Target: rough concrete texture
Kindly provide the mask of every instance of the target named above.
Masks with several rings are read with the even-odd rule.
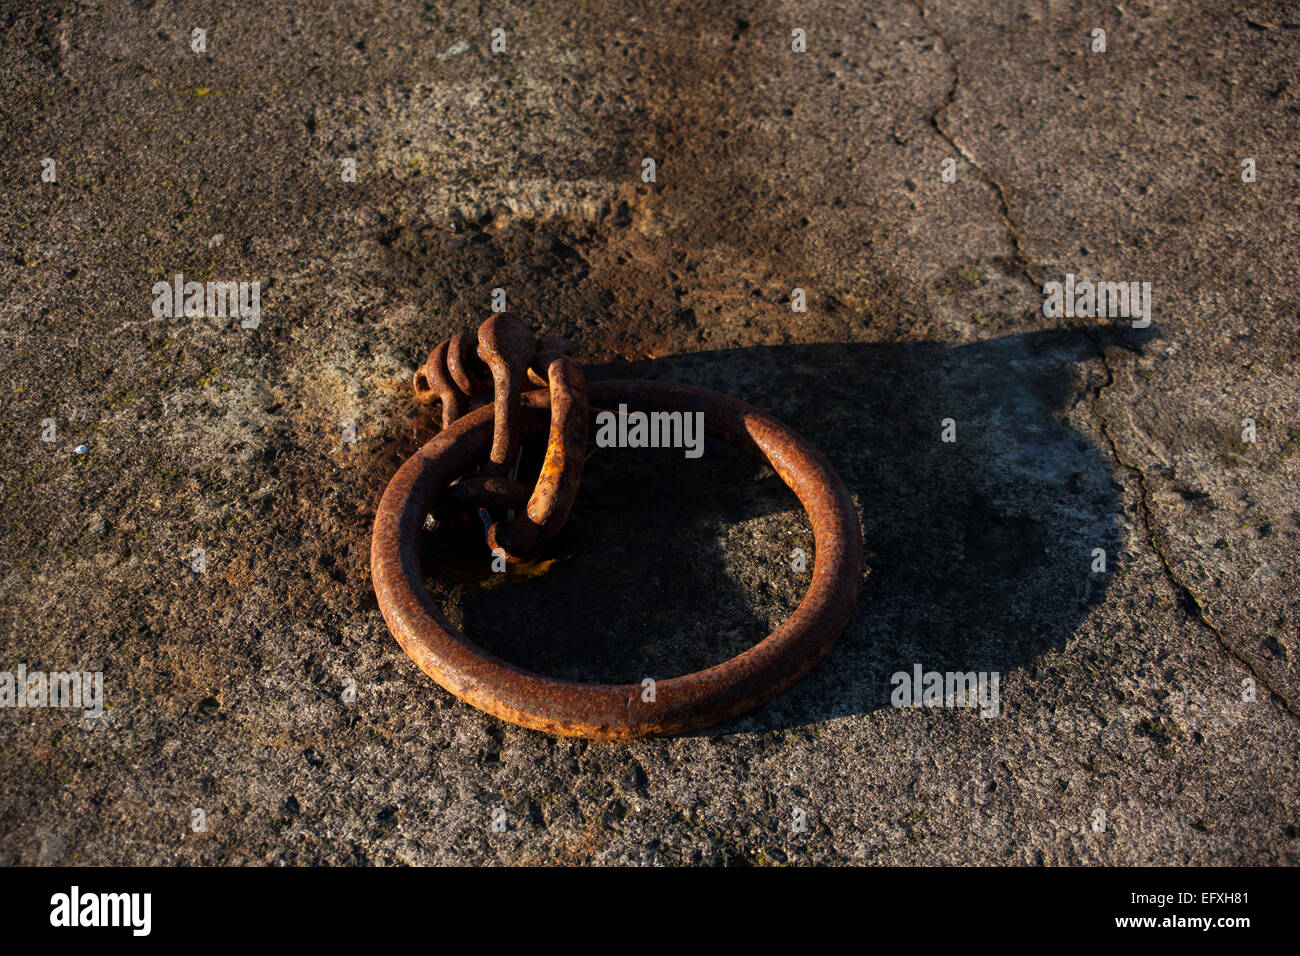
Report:
[[[1300,455],[1299,12],[1291,3],[816,3],[276,3],[10,3],[0,17],[3,455],[0,459],[0,669],[102,670],[107,711],[98,721],[61,709],[0,710],[0,859],[10,863],[1297,863],[1300,816]],[[717,387],[778,415],[824,449],[860,505],[869,567],[855,617],[832,654],[789,694],[714,732],[623,746],[556,739],[499,722],[454,699],[419,672],[386,631],[368,579],[369,525],[387,478],[433,429],[410,396],[409,375],[437,340],[481,322],[495,286],[544,333],[570,335],[592,375],[644,375]],[[789,554],[811,545],[808,521],[772,473],[709,445],[704,457],[600,451],[549,572],[492,586],[432,582],[454,620],[498,654],[563,677],[631,680],[710,665],[753,643],[795,606],[805,583]],[[1154,323],[1043,317],[1043,283],[1065,276],[1153,283]],[[150,287],[179,271],[188,278],[262,282],[262,322],[152,316]],[[892,673],[925,669],[1000,672],[1001,713],[890,707]],[[341,158],[357,160],[358,182],[341,182]],[[207,53],[191,52],[192,28],[207,29]],[[941,419],[956,420],[957,443],[940,442]],[[790,310],[792,288],[807,289],[808,311]],[[57,160],[57,183],[40,180],[42,158]],[[645,156],[658,160],[657,182],[640,181]],[[790,51],[794,27],[807,30],[807,53]],[[506,29],[506,53],[489,51],[494,27]]]

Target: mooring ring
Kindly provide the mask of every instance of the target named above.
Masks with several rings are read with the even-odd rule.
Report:
[[[382,495],[372,534],[371,569],[378,602],[389,629],[420,668],[448,691],[479,709],[513,723],[554,734],[605,739],[627,739],[683,733],[716,724],[750,710],[793,685],[829,651],[850,619],[862,578],[863,544],[860,523],[846,487],[826,459],[787,425],[737,399],[697,387],[644,380],[589,382],[590,404],[607,408],[625,404],[630,410],[704,412],[705,434],[721,439],[771,466],[800,500],[812,523],[815,549],[811,584],[796,610],[776,631],[744,652],[712,668],[656,681],[652,700],[643,699],[643,685],[587,684],[550,678],[519,668],[479,648],[449,622],[425,588],[417,545],[425,517],[448,484],[485,459],[493,439],[493,410],[490,405],[464,415],[439,433],[403,464]],[[526,436],[542,431],[549,420],[549,393],[543,389],[524,393],[520,424]]]

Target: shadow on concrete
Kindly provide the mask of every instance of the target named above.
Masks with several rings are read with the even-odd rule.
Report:
[[[932,343],[785,346],[697,353],[650,362],[589,368],[590,378],[645,377],[686,382],[734,394],[783,419],[819,447],[840,473],[862,510],[868,572],[853,619],[832,653],[797,686],[763,707],[710,733],[798,726],[890,706],[891,675],[919,663],[927,670],[1010,672],[1063,644],[1106,590],[1107,574],[1092,573],[1093,548],[1105,548],[1111,573],[1118,556],[1120,498],[1106,461],[1091,441],[1065,424],[1062,412],[1086,397],[1084,367],[1096,354],[1079,331],[1022,334],[953,348]],[[793,548],[812,550],[810,526],[797,501],[772,471],[714,442],[700,459],[687,460],[680,451],[610,450],[593,455],[569,526],[558,542],[559,561],[544,575],[496,586],[430,584],[457,624],[484,648],[530,670],[579,681],[630,682],[685,673],[721,662],[762,638],[796,606],[809,577],[792,569]],[[941,442],[941,421],[955,419],[957,442]]]

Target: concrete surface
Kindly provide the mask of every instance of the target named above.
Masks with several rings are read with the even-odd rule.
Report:
[[[103,671],[105,716],[49,709],[0,709],[0,862],[109,864],[690,863],[1297,863],[1300,817],[1300,457],[1299,13],[1294,4],[896,3],[275,3],[10,3],[0,17],[0,318],[4,453],[0,460],[0,669]],[[548,738],[483,716],[425,679],[387,633],[367,577],[370,521],[387,478],[432,430],[409,395],[409,374],[436,342],[483,319],[494,286],[544,332],[570,335],[592,375],[633,374],[711,385],[757,403],[815,440],[840,471],[862,510],[869,570],[854,620],[829,658],[791,692],[732,724],[684,738],[616,746]],[[811,544],[808,523],[774,475],[709,445],[699,462],[626,450],[598,454],[551,571],[493,586],[434,583],[454,621],[516,663],[587,680],[666,675],[724,660],[781,621],[803,593],[789,554]],[[1153,284],[1153,324],[1043,317],[1043,283],[1065,276]],[[262,322],[152,316],[150,287],[179,271],[193,279],[261,282]],[[892,673],[924,669],[1000,672],[1000,714],[890,706]],[[790,51],[791,29],[807,31],[807,53]],[[659,164],[655,184],[640,181],[645,156]],[[356,159],[357,182],[341,181],[341,159]],[[794,287],[807,290],[808,311],[790,310]]]

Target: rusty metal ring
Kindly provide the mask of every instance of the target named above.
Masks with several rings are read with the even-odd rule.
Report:
[[[386,488],[375,519],[371,547],[372,578],[383,617],[403,648],[425,673],[462,700],[501,719],[554,734],[609,739],[625,739],[681,733],[712,725],[750,710],[793,685],[828,652],[851,617],[862,576],[863,548],[860,524],[847,489],[825,458],[788,426],[738,400],[696,387],[639,380],[589,383],[591,405],[612,408],[623,402],[632,410],[703,412],[706,432],[771,465],[804,505],[814,529],[815,559],[810,587],[792,615],[773,634],[726,662],[698,672],[657,681],[653,701],[643,700],[642,685],[585,684],[548,678],[517,667],[477,647],[450,623],[427,593],[417,551],[417,537],[426,515],[449,483],[486,458],[493,441],[493,408],[487,405],[453,422],[405,462]],[[538,389],[522,395],[521,437],[541,432],[548,421],[549,393]]]

